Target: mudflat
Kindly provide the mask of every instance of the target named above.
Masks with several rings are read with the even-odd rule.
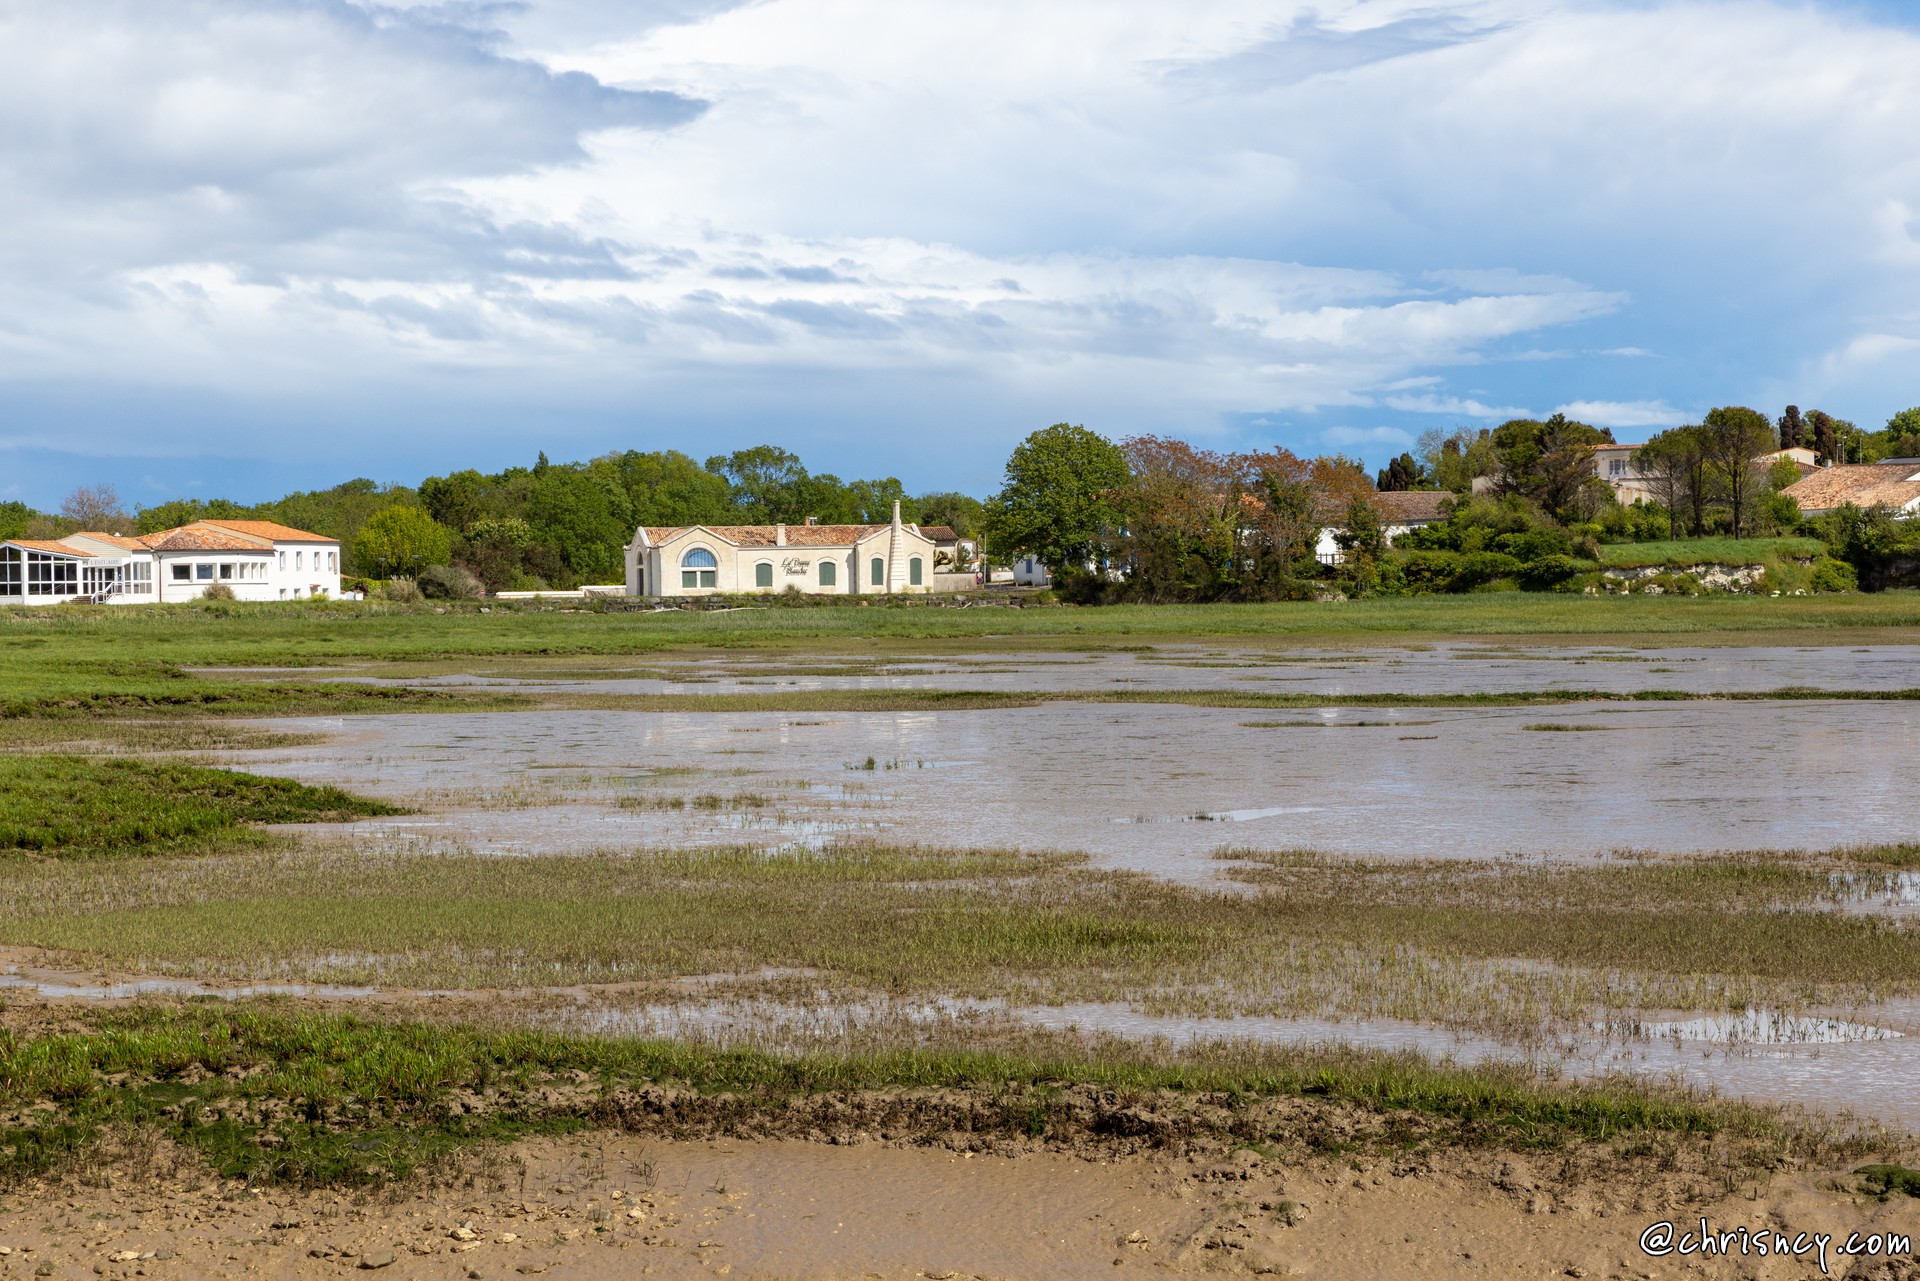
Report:
[[[1415,1156],[1349,1155],[1273,1160],[1249,1149],[1132,1155],[1023,1150],[1013,1142],[985,1152],[886,1141],[678,1140],[594,1133],[521,1142],[465,1157],[458,1165],[378,1191],[251,1189],[197,1175],[171,1151],[143,1151],[138,1175],[121,1159],[85,1178],[15,1190],[0,1217],[0,1275],[307,1278],[375,1274],[400,1278],[628,1277],[1057,1279],[1200,1273],[1338,1278],[1458,1276],[1920,1277],[1909,1251],[1887,1257],[1887,1237],[1920,1237],[1920,1198],[1869,1196],[1844,1169],[1785,1172],[1731,1189],[1705,1187],[1685,1168],[1625,1175],[1594,1154],[1452,1150]],[[1748,1252],[1681,1256],[1678,1243],[1704,1219],[1715,1232],[1748,1229]],[[1673,1253],[1656,1257],[1641,1246],[1644,1232],[1658,1223],[1674,1224]],[[1763,1229],[1769,1241],[1803,1239],[1806,1253],[1761,1256],[1752,1249]],[[1883,1243],[1876,1255],[1844,1257],[1848,1236]]]

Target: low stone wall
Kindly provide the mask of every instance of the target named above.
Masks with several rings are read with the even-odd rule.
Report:
[[[1704,590],[1750,593],[1758,591],[1766,573],[1766,566],[1758,564],[1739,565],[1720,563],[1685,565],[1663,565],[1611,568],[1602,571],[1607,590],[1638,591],[1647,594],[1663,594],[1666,590],[1662,583],[1652,580],[1682,576],[1692,579]]]

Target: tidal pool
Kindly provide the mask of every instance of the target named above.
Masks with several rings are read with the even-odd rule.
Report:
[[[475,685],[532,690],[642,694],[738,693],[759,690],[967,689],[972,690],[1218,689],[1322,694],[1507,692],[1537,690],[1748,692],[1799,686],[1840,690],[1920,688],[1920,645],[1888,645],[1854,648],[1785,646],[1629,648],[1447,641],[1428,644],[1341,649],[1163,644],[1132,651],[1043,652],[872,657],[853,654],[718,656],[693,660],[634,660],[637,674],[624,677],[603,657],[573,676],[565,666],[422,678],[345,676],[341,679],[387,684]]]
[[[1685,853],[1732,849],[1808,848],[1914,839],[1911,781],[1920,770],[1912,704],[1857,702],[1709,702],[1459,710],[1369,709],[1269,712],[1162,705],[1059,704],[1002,710],[815,714],[552,711],[275,720],[271,728],[335,734],[322,745],[229,753],[244,768],[432,805],[432,814],[349,825],[357,833],[521,855],[646,845],[727,844],[802,845],[849,837],[962,846],[1086,851],[1099,864],[1189,881],[1214,880],[1219,848],[1302,849],[1376,858],[1595,856],[1621,850]]]

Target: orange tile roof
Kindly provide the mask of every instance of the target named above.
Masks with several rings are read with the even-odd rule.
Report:
[[[68,546],[56,541],[44,540],[10,539],[4,541],[9,545],[25,548],[30,550],[53,553],[82,558],[91,558],[94,554]]]
[[[1863,508],[1882,506],[1899,509],[1920,497],[1920,466],[1905,464],[1841,465],[1819,469],[1788,486],[1781,492],[1795,500],[1803,510],[1824,511],[1850,504]]]
[[[83,530],[67,537],[84,537],[132,551],[142,551],[150,549],[145,538],[135,536],[125,536],[94,531]]]
[[[1381,491],[1368,496],[1368,501],[1376,508],[1385,524],[1393,525],[1440,521],[1444,518],[1442,507],[1455,501],[1456,495],[1449,491]]]
[[[145,537],[144,541],[147,547],[156,551],[233,551],[268,555],[272,549],[259,541],[222,530],[193,525],[162,531]]]
[[[211,525],[247,536],[281,542],[309,542],[332,543],[340,540],[268,521],[209,519],[194,522],[201,525]]]
[[[804,549],[854,545],[873,534],[887,530],[888,525],[812,525],[795,524],[786,526],[786,547]],[[740,547],[777,547],[777,528],[772,525],[645,527],[649,543],[657,545],[696,528],[703,528],[721,540]]]

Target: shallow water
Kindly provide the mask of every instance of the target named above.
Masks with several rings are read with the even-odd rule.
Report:
[[[399,799],[445,797],[445,812],[352,824],[354,832],[522,855],[638,845],[744,843],[789,847],[862,836],[905,842],[1086,851],[1102,866],[1140,870],[1188,882],[1215,879],[1217,848],[1299,849],[1381,858],[1595,856],[1624,848],[1674,853],[1746,848],[1812,848],[1913,839],[1912,780],[1920,771],[1920,744],[1910,703],[1786,703],[1580,704],[1543,709],[1336,709],[1285,713],[1165,706],[1058,704],[1012,710],[817,714],[584,711],[373,716],[274,721],[273,728],[337,733],[328,744],[230,753],[247,768]],[[745,796],[766,802],[749,808],[623,808],[619,805]],[[1541,732],[1541,725],[1588,727],[1595,732]]]
[[[1632,648],[1613,646],[1531,646],[1449,641],[1425,645],[1351,649],[1161,645],[1144,652],[1023,652],[877,658],[846,654],[731,656],[635,664],[645,675],[604,674],[611,664],[595,659],[595,671],[571,677],[564,668],[544,672],[399,678],[341,677],[384,684],[460,685],[636,694],[684,694],[792,690],[954,689],[1010,691],[1094,690],[1122,686],[1143,689],[1222,689],[1252,692],[1329,694],[1503,692],[1571,689],[1618,693],[1652,689],[1694,692],[1762,691],[1797,686],[1842,690],[1920,688],[1920,646],[1898,645],[1846,649],[1784,646]]]
[[[1769,1011],[1647,1025],[1639,1035],[1600,1032],[1531,1048],[1400,1020],[1249,1017],[1218,1019],[1143,1014],[1124,1005],[1087,1003],[1048,1007],[1010,1007],[990,1001],[937,1001],[822,1007],[755,1001],[721,1005],[686,1003],[618,1007],[585,1005],[557,1011],[546,1021],[556,1029],[602,1035],[663,1037],[691,1035],[735,1044],[856,1043],[864,1026],[912,1027],[1001,1018],[1056,1030],[1072,1030],[1183,1045],[1216,1041],[1247,1041],[1278,1046],[1342,1045],[1385,1052],[1410,1051],[1467,1065],[1520,1062],[1563,1078],[1581,1079],[1622,1072],[1671,1080],[1758,1102],[1848,1113],[1909,1132],[1920,1132],[1920,1097],[1910,1088],[1920,1071],[1920,1010],[1911,1001],[1877,1009],[1870,1024],[1853,1017],[1785,1016]]]

